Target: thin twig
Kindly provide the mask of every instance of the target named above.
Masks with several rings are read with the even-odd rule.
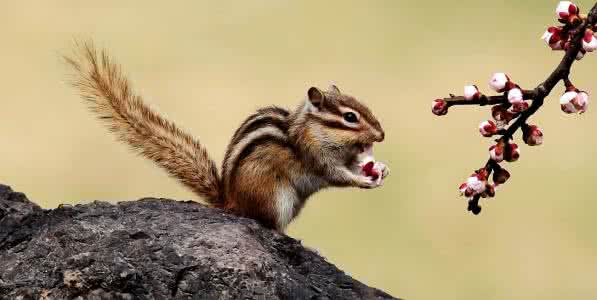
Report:
[[[445,101],[449,106],[462,105],[478,105],[482,106],[486,105],[509,104],[506,96],[504,95],[489,96],[483,95],[478,99],[471,100],[467,100],[464,96],[459,96],[449,95],[451,96],[446,98],[440,99]],[[523,100],[532,100],[536,95],[534,90],[523,90]]]

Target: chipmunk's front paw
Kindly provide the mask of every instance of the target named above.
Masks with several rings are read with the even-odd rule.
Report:
[[[381,183],[378,179],[380,178],[376,178],[369,176],[361,175],[357,184],[359,188],[370,189],[372,189],[380,186],[382,184]]]
[[[380,180],[382,181],[389,175],[390,171],[389,167],[387,167],[384,163],[378,162],[376,162],[373,168],[375,170],[380,174],[381,174]]]

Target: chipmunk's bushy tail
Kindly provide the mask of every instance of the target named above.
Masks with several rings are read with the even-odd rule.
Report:
[[[65,60],[74,70],[73,86],[78,89],[83,99],[88,103],[90,108],[101,120],[107,124],[109,129],[117,135],[118,139],[130,145],[135,151],[152,160],[165,169],[173,176],[200,196],[205,198],[214,205],[219,205],[220,196],[220,180],[215,162],[209,157],[205,148],[196,140],[175,126],[175,124],[161,117],[144,104],[141,98],[133,92],[127,79],[122,73],[118,64],[113,62],[104,50],[98,52],[91,41],[82,43],[76,42],[76,50],[72,56],[64,56]]]

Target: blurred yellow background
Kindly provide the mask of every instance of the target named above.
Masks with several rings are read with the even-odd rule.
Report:
[[[147,1],[71,1],[4,1],[0,13],[0,33],[3,41],[0,51],[0,183],[9,184],[46,208],[95,200],[134,200],[145,196],[196,199],[192,194],[147,160],[134,155],[93,118],[74,90],[65,83],[67,70],[58,57],[68,51],[73,38],[91,38],[110,51],[151,106],[202,140],[216,160],[221,162],[227,142],[239,123],[258,107],[273,104],[294,108],[312,85],[326,87],[332,80],[345,92],[361,98],[374,110],[386,132],[386,141],[376,147],[376,158],[387,162],[393,171],[384,186],[378,190],[338,189],[324,191],[314,196],[288,232],[359,280],[405,299],[597,299],[597,255],[595,182],[597,113],[591,109],[583,116],[562,114],[557,103],[562,87],[558,87],[541,111],[531,119],[545,131],[545,145],[533,148],[522,146],[520,161],[506,166],[513,178],[499,190],[496,199],[482,202],[483,212],[475,217],[466,211],[466,200],[458,197],[457,186],[486,160],[490,140],[481,138],[477,130],[479,122],[489,117],[489,108],[453,107],[447,116],[439,118],[430,113],[430,102],[451,92],[461,95],[464,84],[475,83],[488,93],[487,82],[494,71],[505,71],[524,88],[532,88],[556,66],[562,53],[551,52],[539,38],[547,26],[556,23],[554,11],[558,1],[285,1],[279,0],[151,2]],[[596,92],[597,53],[574,65],[572,79],[579,88]],[[586,12],[592,1],[577,2]]]

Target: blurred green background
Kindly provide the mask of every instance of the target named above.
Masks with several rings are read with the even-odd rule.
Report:
[[[361,281],[408,299],[597,299],[597,240],[595,233],[597,206],[594,189],[597,117],[591,109],[584,115],[563,115],[557,102],[563,88],[559,87],[532,121],[545,130],[545,145],[533,148],[523,146],[521,160],[507,166],[513,176],[498,192],[496,200],[482,201],[483,211],[478,217],[466,212],[466,200],[458,197],[457,186],[474,170],[485,162],[490,141],[479,136],[476,125],[489,117],[488,108],[458,107],[441,119],[430,113],[430,102],[451,92],[461,95],[464,84],[475,83],[489,94],[486,82],[494,71],[505,71],[524,88],[532,88],[554,68],[563,53],[550,51],[539,38],[547,26],[555,23],[555,1],[287,1],[279,0],[151,2],[145,1],[4,1],[0,13],[0,69],[0,182],[12,186],[46,208],[95,200],[131,200],[146,196],[167,197],[184,200],[197,198],[150,162],[133,154],[92,117],[74,91],[65,82],[67,69],[57,57],[69,50],[73,38],[92,38],[112,53],[149,104],[203,141],[217,161],[221,161],[228,140],[242,119],[259,107],[273,103],[292,108],[301,101],[310,85],[325,87],[333,80],[343,91],[363,99],[379,117],[386,132],[386,141],[376,147],[376,157],[390,165],[392,173],[383,187],[375,190],[344,189],[328,190],[314,196],[288,232]],[[591,54],[574,66],[572,79],[579,88],[596,91],[597,54]],[[586,11],[593,1],[577,2]]]

